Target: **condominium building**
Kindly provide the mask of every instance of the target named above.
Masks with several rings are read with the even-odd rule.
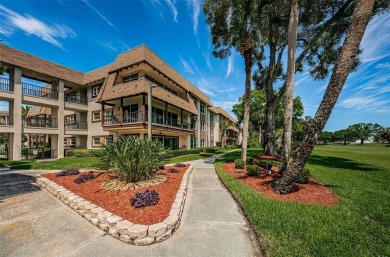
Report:
[[[114,62],[90,72],[84,73],[65,67],[4,45],[0,45],[0,61],[7,71],[0,79],[0,101],[8,101],[10,110],[0,111],[0,133],[5,133],[9,135],[8,158],[16,161],[22,159],[26,148],[42,147],[50,149],[41,157],[48,158],[63,158],[65,148],[100,148],[102,143],[108,143],[121,136],[129,136],[146,137],[148,133],[148,123],[152,123],[152,138],[163,142],[166,148],[183,149],[240,143],[240,130],[233,118],[221,108],[212,106],[209,97],[184,78],[145,45],[140,46],[118,55]],[[22,114],[22,108],[24,104],[35,106],[28,113]],[[151,102],[151,121],[148,120],[148,102]],[[27,142],[22,144],[22,136],[26,134]],[[34,155],[31,151],[25,155]]]

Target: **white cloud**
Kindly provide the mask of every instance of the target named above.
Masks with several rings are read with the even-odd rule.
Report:
[[[188,62],[184,60],[179,56],[180,61],[183,66],[185,70],[185,72],[192,74],[196,73],[194,71],[194,70]]]
[[[77,36],[75,32],[65,25],[52,24],[50,25],[43,22],[27,14],[21,15],[1,5],[0,6],[0,16],[2,16],[6,19],[2,22],[2,29],[0,29],[0,33],[4,34],[6,36],[12,35],[15,29],[19,29],[23,31],[28,35],[35,35],[43,40],[63,49],[62,44],[56,39],[60,38],[75,37]]]
[[[374,66],[379,69],[388,69],[389,71],[390,67],[390,62],[386,62],[384,63],[379,63],[378,65]]]
[[[231,111],[233,109],[233,105],[237,104],[239,102],[237,101],[216,101],[212,100],[212,104],[215,106],[218,106],[229,112],[231,114],[232,114]],[[235,117],[235,115],[231,115],[234,117]]]
[[[213,68],[211,64],[210,57],[208,54],[204,53],[203,52],[204,59],[205,57],[206,64],[210,71],[213,71]]]
[[[114,28],[116,31],[120,31],[115,27],[115,25],[110,22],[111,21],[107,19],[109,18],[107,18],[92,5],[86,0],[82,0],[82,2],[83,2],[92,10],[101,18],[110,26]]]
[[[197,66],[192,59],[191,57],[190,59],[190,63],[191,63],[193,68],[194,68],[197,73],[201,73],[200,72]]]
[[[341,101],[340,106],[354,111],[369,112],[380,113],[389,112],[388,108],[385,107],[390,104],[390,100],[386,99],[381,98],[383,97],[370,95],[368,96],[353,96]]]
[[[362,58],[362,62],[370,62],[379,60],[385,57],[390,56],[390,33],[388,33],[390,29],[390,13],[387,12],[381,15],[375,17],[368,25],[366,30],[361,44],[361,48],[363,49]]]
[[[172,2],[171,0],[165,0],[168,6],[172,12],[174,17],[174,21],[177,23],[178,22],[177,19],[178,14],[177,10],[175,6]]]
[[[230,55],[228,59],[228,65],[226,73],[226,77],[225,75],[226,78],[230,76],[231,72],[234,70],[234,66],[233,62],[234,60],[233,55]]]
[[[98,43],[105,48],[109,50],[117,53],[121,53],[127,51],[129,49],[128,45],[124,42],[119,40],[118,42],[99,42],[98,40],[97,44]]]
[[[193,26],[194,34],[197,35],[198,31],[198,22],[201,6],[201,2],[197,0],[187,0],[188,5],[192,6],[193,15],[192,13]]]

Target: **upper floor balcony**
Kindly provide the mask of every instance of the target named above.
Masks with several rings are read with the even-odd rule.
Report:
[[[117,126],[140,125],[145,126],[148,122],[148,114],[144,115],[144,112],[140,111],[136,112],[132,112],[123,114],[110,115],[103,118],[103,126]],[[152,113],[152,125],[163,126],[168,128],[172,128],[182,130],[192,130],[195,128],[190,123],[176,119],[168,117],[154,113]]]
[[[88,125],[87,121],[77,121],[70,123],[66,123],[64,124],[65,128],[65,129],[72,130],[87,130],[88,126]]]
[[[22,120],[22,125],[25,127],[44,128],[58,128],[58,120],[57,118],[39,117],[27,117],[23,119]]]
[[[65,102],[65,103],[69,103],[83,105],[88,105],[88,97],[75,94],[65,94],[64,98]]]
[[[59,97],[58,90],[53,89],[46,87],[44,87],[28,83],[22,82],[22,94],[25,95],[37,97],[45,98],[53,100],[58,100],[58,95]]]
[[[13,92],[13,80],[12,80],[5,78],[0,78],[0,91],[4,91]]]
[[[8,113],[0,113],[0,126],[12,126],[13,124],[13,115]]]

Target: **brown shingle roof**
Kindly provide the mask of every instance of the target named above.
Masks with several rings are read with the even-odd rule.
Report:
[[[84,74],[80,72],[57,64],[32,55],[1,44],[0,45],[0,61],[6,63],[14,65],[25,68],[30,70],[62,79],[79,84],[83,84]]]
[[[97,102],[107,101],[110,100],[117,99],[121,97],[132,96],[143,94],[147,94],[149,84],[150,83],[143,79],[125,83],[114,84],[115,74],[110,74],[106,80],[103,89],[99,93],[96,99]],[[187,99],[181,98],[160,87],[154,87],[152,91],[152,96],[158,99],[196,115],[198,114],[196,107],[194,103],[187,93]]]
[[[89,72],[85,74],[83,84],[85,85],[92,82],[102,79],[105,79],[108,75],[109,70],[111,70],[111,68],[112,64],[108,64],[110,65],[107,65]]]
[[[111,66],[110,72],[116,71],[129,66],[133,64],[139,63],[144,61],[150,65],[188,91],[191,92],[201,100],[209,106],[211,106],[210,99],[206,95],[193,85],[185,79],[171,67],[166,63],[156,54],[145,45],[142,45],[121,54],[117,56],[115,62]]]
[[[50,108],[37,106],[38,107],[31,108],[28,112],[26,116],[28,117],[32,116],[43,115],[41,114],[51,115],[51,110]]]
[[[209,108],[212,112],[219,114],[221,114],[227,118],[232,122],[235,124],[237,123],[237,120],[236,120],[229,114],[223,109],[220,107],[213,106]]]

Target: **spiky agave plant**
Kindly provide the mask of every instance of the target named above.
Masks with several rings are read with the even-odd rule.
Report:
[[[108,171],[102,174],[114,172],[120,181],[130,183],[148,179],[155,175],[153,171],[159,167],[160,161],[160,153],[163,149],[162,143],[157,141],[150,141],[144,138],[130,137],[119,137],[116,141],[103,145],[103,149],[101,152],[95,153],[99,161],[99,168],[106,170]]]

